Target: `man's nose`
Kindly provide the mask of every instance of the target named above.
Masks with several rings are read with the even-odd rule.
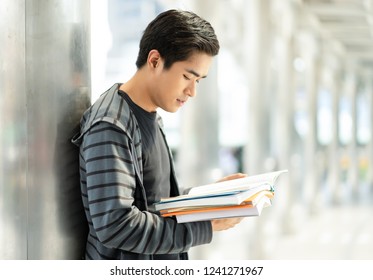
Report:
[[[186,93],[189,97],[193,97],[195,96],[197,92],[196,90],[196,86],[197,85],[193,84],[186,89]]]

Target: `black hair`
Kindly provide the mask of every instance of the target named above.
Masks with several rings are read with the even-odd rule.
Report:
[[[139,52],[136,63],[137,68],[140,69],[146,62],[150,51],[156,49],[164,60],[164,68],[167,69],[171,67],[174,62],[187,60],[190,56],[196,52],[201,52],[213,56],[218,54],[220,46],[214,30],[211,24],[194,13],[189,11],[184,11],[172,9],[159,14],[146,28],[140,41],[140,45]]]

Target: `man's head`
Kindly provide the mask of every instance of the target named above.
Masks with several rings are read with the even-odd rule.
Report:
[[[219,51],[219,43],[213,29],[209,23],[193,13],[184,11],[174,10],[169,10],[157,16],[147,27],[140,42],[140,50],[136,64],[138,68],[133,78],[129,81],[121,86],[122,90],[126,91],[134,101],[137,104],[145,110],[152,112],[160,108],[168,112],[175,112],[187,102],[190,97],[194,97],[197,93],[197,85],[202,79],[206,78],[213,58]]]
[[[172,66],[174,62],[186,60],[195,53],[204,53],[210,56],[214,56],[218,54],[219,50],[219,43],[216,35],[210,23],[200,17],[192,12],[176,10],[169,10],[158,15],[146,28],[140,42],[140,48],[136,64],[137,68],[139,69],[146,64],[150,50],[157,50],[164,61],[164,69],[168,69]]]

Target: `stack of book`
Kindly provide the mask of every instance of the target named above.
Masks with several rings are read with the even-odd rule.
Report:
[[[179,223],[210,220],[214,219],[236,217],[259,216],[264,208],[272,205],[271,202],[274,196],[275,186],[275,182],[280,174],[287,172],[287,170],[278,171],[226,181],[191,188],[188,194],[169,198],[162,199],[155,205],[155,209],[160,212],[161,216],[166,217],[175,216]]]

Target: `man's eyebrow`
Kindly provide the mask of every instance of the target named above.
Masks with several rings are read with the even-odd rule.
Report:
[[[208,76],[206,75],[201,77],[201,75],[193,70],[191,69],[185,69],[187,72],[192,74],[197,77],[205,78]]]

